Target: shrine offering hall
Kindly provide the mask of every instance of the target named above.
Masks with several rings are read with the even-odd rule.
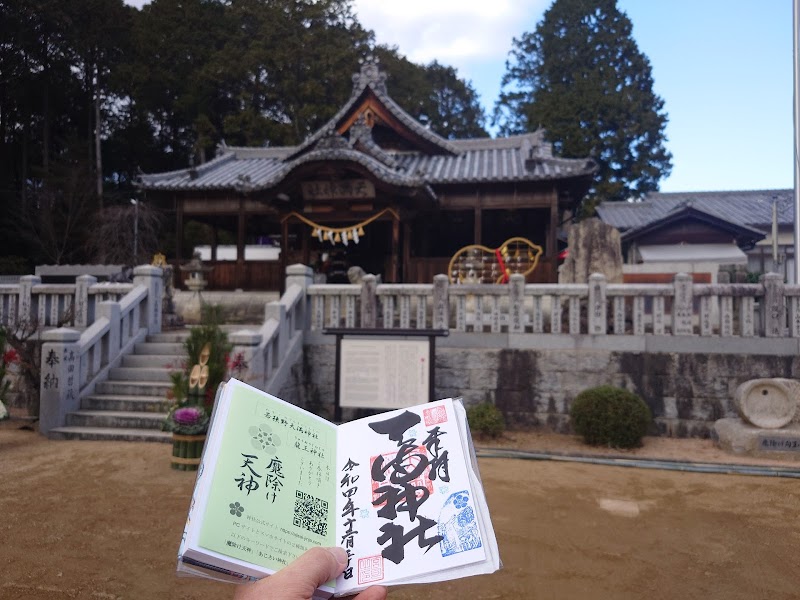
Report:
[[[542,249],[535,267],[527,276],[529,282],[557,281],[558,233],[566,211],[574,211],[590,186],[597,167],[592,160],[555,158],[543,131],[495,139],[443,139],[405,112],[388,94],[385,74],[369,60],[354,77],[354,88],[348,101],[326,125],[295,147],[219,147],[217,156],[206,164],[172,172],[142,175],[138,183],[147,200],[174,214],[177,236],[175,263],[185,263],[197,248],[186,246],[187,228],[199,225],[210,233],[203,260],[214,269],[208,274],[210,289],[281,290],[286,265],[300,263],[312,266],[322,282],[347,283],[347,270],[355,265],[389,283],[431,283],[435,274],[446,273],[452,257],[467,245],[480,245],[472,254],[478,263],[496,261],[506,239],[525,238]]]

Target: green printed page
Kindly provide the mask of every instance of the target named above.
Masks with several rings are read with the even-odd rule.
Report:
[[[336,447],[336,429],[334,425],[305,411],[237,381],[230,381],[230,412],[225,423],[205,513],[199,535],[199,546],[277,571],[312,546],[335,546],[335,482],[333,477]]]

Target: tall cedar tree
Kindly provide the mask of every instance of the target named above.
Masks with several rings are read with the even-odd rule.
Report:
[[[495,108],[494,121],[505,135],[544,128],[559,153],[565,157],[593,157],[599,165],[599,173],[584,205],[584,212],[591,215],[597,202],[604,200],[624,200],[657,190],[659,181],[671,172],[671,155],[664,146],[667,115],[663,111],[664,101],[654,93],[650,63],[632,38],[632,24],[626,14],[618,9],[616,0],[555,0],[534,31],[514,40],[502,82],[502,91]]]
[[[489,137],[484,128],[485,116],[478,95],[471,83],[459,79],[456,70],[434,61],[426,66],[419,65],[411,62],[401,55],[397,47],[378,46],[374,52],[387,76],[387,87],[389,95],[410,114],[438,134],[448,139]]]

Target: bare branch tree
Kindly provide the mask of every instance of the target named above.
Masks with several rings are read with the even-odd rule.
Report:
[[[93,219],[88,241],[88,253],[97,263],[135,265],[149,262],[159,248],[158,234],[162,223],[162,215],[146,203],[139,201],[137,205],[132,204],[109,206],[97,213]]]

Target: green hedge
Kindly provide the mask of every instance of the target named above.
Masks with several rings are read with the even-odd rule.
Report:
[[[581,435],[586,443],[592,445],[601,445],[618,448],[631,448],[641,446],[642,437],[646,434],[652,420],[651,412],[643,400],[635,394],[627,390],[610,386],[602,386],[584,390],[573,401],[570,411],[572,427],[577,434]]]
[[[477,433],[484,436],[495,438],[501,435],[505,428],[505,423],[504,418],[500,410],[493,404],[489,402],[484,402],[467,409],[467,416],[470,429],[473,433]]]

